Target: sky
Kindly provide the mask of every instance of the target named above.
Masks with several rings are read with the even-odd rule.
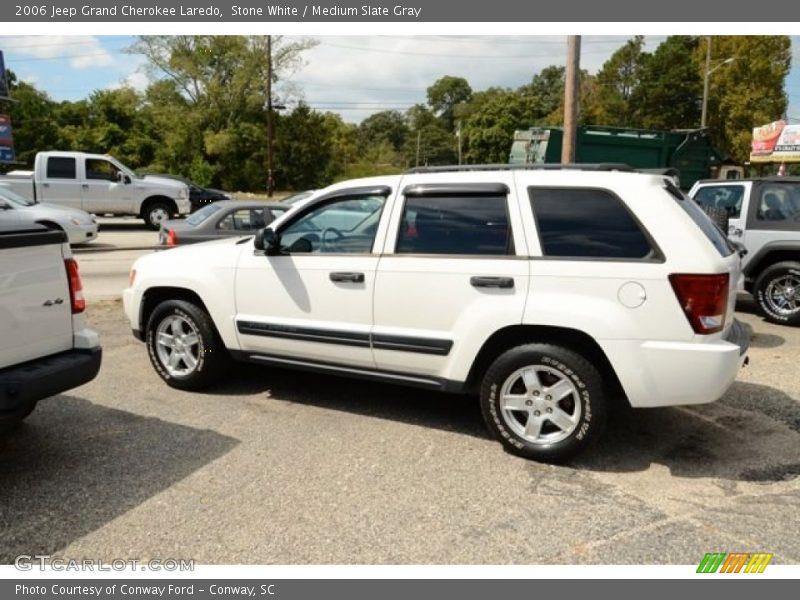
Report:
[[[314,38],[320,43],[304,54],[305,64],[287,79],[294,91],[313,108],[339,113],[348,122],[358,122],[374,112],[391,109],[404,110],[416,103],[424,103],[428,86],[444,75],[463,76],[476,91],[492,86],[517,87],[529,82],[533,75],[548,65],[564,63],[566,44],[563,36],[428,36],[393,35],[389,36],[324,36]],[[20,79],[30,82],[56,100],[77,100],[87,97],[92,91],[130,85],[142,91],[148,82],[142,57],[125,51],[136,39],[131,36],[0,36],[0,50],[4,50],[6,67],[14,71]],[[581,67],[594,74],[616,49],[626,41],[627,35],[582,36]],[[788,114],[790,122],[800,122],[800,35],[792,38],[793,67],[785,85],[790,103]],[[646,49],[652,52],[665,36],[647,36]]]

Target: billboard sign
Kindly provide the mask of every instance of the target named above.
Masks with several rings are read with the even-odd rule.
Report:
[[[751,147],[750,161],[754,163],[789,162],[800,162],[800,124],[790,125],[781,120],[759,127],[754,128]]]
[[[13,132],[10,117],[7,115],[0,115],[0,163],[14,162],[15,160],[13,136]]]

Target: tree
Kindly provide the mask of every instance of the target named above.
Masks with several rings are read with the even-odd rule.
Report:
[[[514,132],[516,130],[530,127],[537,115],[537,108],[533,99],[517,91],[500,88],[491,88],[483,92],[476,93],[473,99],[473,111],[465,120],[462,131],[465,141],[467,163],[507,163]]]
[[[328,127],[330,124],[321,113],[311,110],[305,103],[301,103],[290,113],[277,119],[275,153],[277,160],[276,183],[280,189],[315,189],[329,184],[333,179],[334,149],[330,139]]]
[[[634,92],[639,84],[642,72],[648,56],[643,50],[644,42],[644,36],[635,36],[613,54],[604,64],[596,78],[599,87],[597,100],[598,104],[597,125],[605,125],[625,127],[639,126],[634,117],[634,108],[631,103]]]
[[[447,128],[443,121],[424,105],[418,104],[407,110],[406,115],[409,131],[403,153],[405,163],[409,166],[417,166],[452,164],[457,161],[457,139],[451,130]]]
[[[58,128],[54,113],[57,105],[44,93],[38,90],[32,85],[23,81],[19,81],[14,73],[8,69],[7,76],[9,87],[9,93],[15,102],[11,103],[8,109],[12,123],[15,145],[16,159],[27,164],[32,164],[36,152],[42,149],[55,149],[58,138]]]
[[[697,127],[700,121],[702,88],[703,84],[697,59],[698,38],[687,36],[670,36],[656,48],[654,52],[644,63],[639,73],[639,85],[633,89],[630,98],[635,122],[645,128],[662,129],[684,129]]]
[[[212,183],[234,189],[255,189],[263,187],[266,138],[266,85],[267,70],[266,38],[262,36],[143,36],[127,51],[144,55],[148,62],[147,72],[154,78],[159,77],[166,80],[154,82],[153,105],[149,110],[155,122],[167,123],[162,140],[153,162],[165,165],[181,174],[195,173],[212,174]],[[302,52],[317,43],[307,39],[292,40],[272,35],[272,80],[277,82],[302,64]],[[176,131],[175,123],[180,123],[182,131]]]
[[[708,124],[714,135],[715,142],[735,160],[743,162],[748,158],[753,127],[783,118],[789,103],[783,86],[790,68],[791,58],[791,39],[787,36],[715,36],[712,40],[712,65],[731,57],[735,60],[714,71],[710,78],[710,88],[708,100]],[[705,43],[700,43],[697,53],[705,58]]]
[[[401,151],[409,132],[406,120],[403,114],[395,110],[388,110],[375,113],[364,119],[358,127],[358,134],[360,143],[364,148],[387,140],[395,151]]]
[[[537,106],[538,120],[558,111],[563,108],[565,84],[565,66],[550,65],[532,77],[531,83],[521,87],[519,92],[532,98]]]
[[[472,95],[472,89],[465,78],[451,76],[444,76],[427,88],[427,99],[433,113],[441,119],[446,129],[453,131],[455,118],[454,111],[457,104],[471,101]]]

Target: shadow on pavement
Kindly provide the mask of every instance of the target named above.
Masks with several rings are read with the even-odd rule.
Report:
[[[52,554],[130,510],[228,452],[238,444],[238,440],[207,430],[196,429],[93,404],[83,399],[62,395],[43,401],[29,419],[18,428],[0,440],[0,564],[9,564],[20,554]]]
[[[438,392],[421,389],[320,374],[310,374],[299,371],[243,364],[234,366],[235,375],[227,382],[215,387],[211,393],[222,396],[243,396],[265,393],[281,402],[297,403],[312,406],[451,431],[485,439],[489,437],[483,422],[477,397]]]
[[[611,418],[605,435],[596,446],[574,461],[575,468],[607,472],[631,472],[647,470],[653,463],[667,466],[673,476],[715,478],[746,482],[778,482],[796,478],[800,471],[800,402],[773,387],[737,381],[721,401],[698,407],[645,409],[625,411]]]

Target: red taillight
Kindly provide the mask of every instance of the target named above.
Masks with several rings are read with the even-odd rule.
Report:
[[[711,334],[721,331],[724,325],[728,305],[729,283],[729,275],[726,273],[709,275],[693,274],[670,274],[669,279],[675,293],[695,333],[702,334]]]
[[[65,260],[65,264],[67,273],[70,294],[72,314],[78,314],[85,310],[86,304],[82,290],[82,282],[79,273],[78,263],[74,259],[70,258]]]
[[[174,229],[169,229],[167,234],[167,238],[166,245],[169,246],[176,246],[178,241],[177,235]]]

